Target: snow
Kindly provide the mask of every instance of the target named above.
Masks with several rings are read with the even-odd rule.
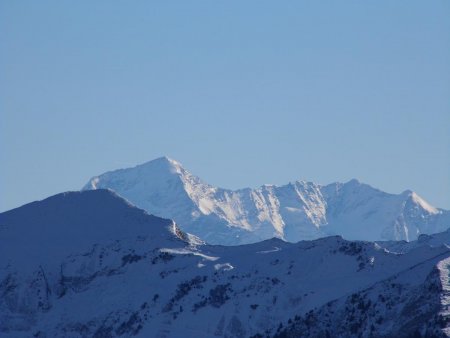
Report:
[[[229,190],[211,186],[189,172],[179,162],[163,157],[132,168],[113,171],[94,177],[83,189],[99,189],[110,188],[138,207],[160,217],[174,219],[184,231],[191,233],[212,244],[237,245],[256,242],[274,237],[293,242],[337,234],[351,240],[400,240],[413,241],[421,234],[428,234],[443,231],[450,226],[450,212],[433,207],[414,192],[409,191],[396,195],[383,192],[354,179],[346,183],[335,183],[323,185],[302,181],[292,182],[284,186],[264,185],[256,189]]]
[[[268,250],[258,251],[257,253],[261,254],[265,254],[279,251],[282,249],[278,247],[273,247],[273,249]]]
[[[430,247],[438,247],[443,246],[450,247],[450,229],[447,229],[446,231],[429,235],[424,234],[420,235],[418,239],[414,241],[409,242],[403,241],[380,241],[375,244],[379,247],[390,252],[397,253],[405,253],[423,246]]]
[[[215,261],[219,259],[221,257],[215,257],[206,255],[200,252],[184,248],[173,248],[175,249],[167,248],[164,248],[160,249],[160,252],[182,255],[193,255],[201,257],[206,260],[209,261]]]
[[[320,332],[330,324],[335,330],[335,337],[369,336],[370,325],[374,326],[373,336],[397,336],[409,333],[409,327],[439,332],[440,328],[435,320],[439,314],[446,314],[448,307],[448,271],[450,251],[446,245],[428,245],[428,240],[422,240],[409,248],[405,253],[391,253],[381,249],[381,244],[344,240],[340,235],[295,243],[272,239],[252,244],[228,247],[189,241],[189,236],[181,231],[173,221],[158,218],[134,207],[110,191],[97,190],[62,194],[0,214],[0,322],[0,336],[15,337],[90,337],[94,336],[149,337],[245,337],[261,334],[274,336],[280,326],[293,336],[306,337],[311,329],[311,336],[324,336]],[[353,334],[346,320],[351,314],[362,325]],[[309,328],[302,327],[305,316],[314,316]],[[376,323],[381,315],[384,322]]]
[[[215,264],[214,267],[215,270],[220,270],[229,271],[235,268],[229,263],[224,263],[222,264]]]
[[[414,192],[412,192],[411,197],[415,203],[431,214],[439,214],[440,212],[438,209],[432,206],[427,202],[419,196]]]
[[[442,294],[441,298],[442,308],[441,314],[446,317],[450,317],[450,269],[449,271],[450,263],[450,257],[439,262],[437,266],[440,272],[440,277],[442,288]],[[450,328],[446,328],[446,333],[450,335]]]

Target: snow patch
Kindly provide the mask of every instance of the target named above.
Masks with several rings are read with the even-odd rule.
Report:
[[[222,264],[215,264],[214,266],[215,270],[220,270],[229,271],[235,268],[229,263],[224,263]]]
[[[206,255],[200,252],[184,248],[174,248],[176,249],[170,248],[162,248],[158,251],[171,254],[188,255],[193,255],[201,257],[206,260],[209,261],[215,261],[219,259],[221,257],[215,257]]]
[[[260,254],[264,254],[276,252],[281,250],[282,249],[278,247],[274,247],[274,248],[270,250],[259,251],[256,253]]]

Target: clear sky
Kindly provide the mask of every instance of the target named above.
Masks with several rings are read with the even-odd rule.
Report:
[[[435,206],[450,209],[450,1],[383,0],[364,1],[26,1],[2,0],[0,8],[0,211],[63,191],[80,189],[90,177],[108,170],[131,166],[165,155],[180,161],[189,170],[209,183],[227,188],[254,187],[267,183],[282,184],[296,180],[310,180],[323,184],[355,178],[389,192],[398,193],[406,189],[414,190]]]

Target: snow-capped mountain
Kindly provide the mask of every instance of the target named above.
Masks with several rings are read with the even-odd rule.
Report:
[[[425,245],[413,248],[404,254],[392,253],[373,243],[347,241],[337,236],[293,244],[273,239],[254,244],[228,247],[205,245],[196,238],[181,231],[174,222],[151,216],[109,191],[99,190],[61,194],[0,214],[0,337],[295,337],[443,337],[448,335],[450,250],[445,246],[432,247]]]
[[[117,170],[94,177],[85,186],[83,190],[105,188],[112,189],[135,205],[157,216],[174,219],[186,231],[192,233],[213,244],[235,245],[255,242],[276,237],[292,242],[308,239],[314,239],[329,235],[340,235],[347,239],[368,240],[415,240],[421,233],[434,233],[450,228],[450,212],[433,207],[412,191],[406,191],[398,195],[386,193],[354,180],[344,183],[333,183],[325,186],[309,182],[297,181],[283,186],[265,185],[257,189],[243,189],[234,191],[211,186],[187,171],[177,162],[166,157],[163,157],[132,168]]]

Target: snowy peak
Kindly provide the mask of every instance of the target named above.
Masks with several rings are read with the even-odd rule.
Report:
[[[82,190],[100,189],[101,180],[106,177],[120,177],[121,174],[126,173],[132,173],[136,177],[150,176],[154,177],[163,178],[165,177],[168,178],[173,175],[176,176],[182,176],[185,172],[180,163],[165,156],[158,158],[153,160],[136,166],[132,168],[115,170],[106,173],[99,176],[94,177],[84,186]]]
[[[135,205],[161,217],[174,219],[186,231],[194,234],[213,244],[235,245],[255,242],[274,237],[294,242],[301,240],[313,239],[329,235],[342,235],[345,239],[366,240],[413,240],[423,233],[441,232],[449,227],[450,212],[434,208],[416,194],[409,191],[397,195],[384,192],[354,179],[344,183],[334,183],[323,186],[312,182],[296,181],[282,186],[264,185],[256,189],[231,190],[214,187],[204,182],[182,167],[179,162],[163,157],[132,168],[112,171],[93,178],[83,189],[109,188],[113,190]]]
[[[137,168],[141,168],[144,170],[153,171],[168,172],[172,174],[175,174],[182,175],[185,171],[179,162],[176,161],[168,157],[164,156],[145,163],[136,167]]]
[[[83,190],[98,189],[111,189],[117,192],[123,197],[138,207],[158,216],[166,218],[175,218],[177,212],[184,217],[188,217],[192,213],[196,211],[196,207],[188,193],[189,186],[185,187],[187,182],[191,182],[195,185],[199,180],[188,172],[177,162],[167,157],[162,157],[151,161],[131,168],[112,171],[92,178],[87,185],[83,186]]]
[[[414,204],[415,204],[422,209],[426,211],[430,214],[439,214],[440,212],[438,209],[432,206],[422,198],[414,192],[410,192],[409,197]]]

